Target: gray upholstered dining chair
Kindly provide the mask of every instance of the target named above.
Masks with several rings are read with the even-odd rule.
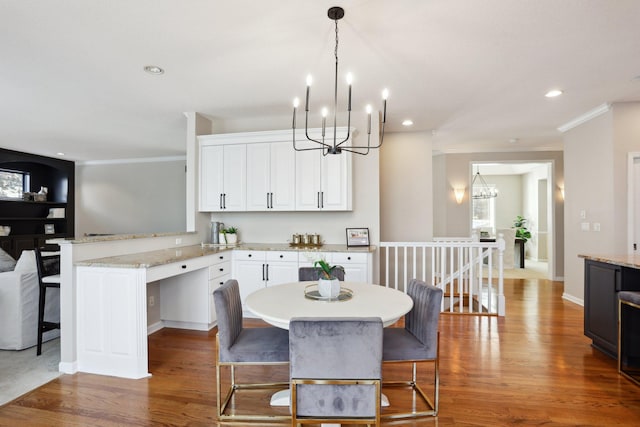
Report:
[[[299,267],[299,281],[316,281],[320,279],[321,273],[321,269],[314,267]],[[344,281],[344,275],[345,273],[343,269],[336,268],[333,272],[334,276],[340,281]]]
[[[292,427],[302,423],[351,423],[356,422],[380,425],[380,396],[381,390],[383,326],[380,318],[293,318],[289,325],[291,401]]]
[[[430,409],[426,411],[414,411],[406,413],[386,413],[384,418],[401,418],[416,417],[428,415],[436,416],[438,411],[439,389],[439,336],[438,327],[443,290],[413,278],[408,284],[407,293],[413,300],[414,305],[411,311],[405,315],[405,328],[388,328],[384,329],[383,363],[412,363],[412,378],[407,381],[384,381],[384,386],[410,386],[420,395]],[[423,362],[434,362],[433,401],[429,398],[417,383],[417,371],[416,364]]]
[[[218,417],[222,420],[238,420],[273,421],[289,419],[289,416],[268,415],[241,415],[236,412],[232,415],[224,415],[225,410],[233,394],[237,389],[266,388],[288,388],[288,382],[281,382],[258,384],[238,384],[235,380],[235,367],[241,365],[280,365],[289,363],[289,347],[288,330],[272,327],[266,327],[244,328],[241,301],[238,282],[232,279],[227,281],[213,292],[214,301],[218,322],[218,331],[216,338],[217,357],[216,362],[216,380]],[[230,387],[223,401],[221,394],[221,370],[223,366],[230,366]]]

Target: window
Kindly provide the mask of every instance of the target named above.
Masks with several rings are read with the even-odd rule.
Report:
[[[472,209],[473,211],[472,228],[483,231],[489,231],[490,235],[495,235],[495,198],[488,198],[484,199],[472,199]],[[489,187],[493,187],[491,184]]]
[[[23,195],[23,192],[28,191],[29,185],[29,174],[25,172],[16,171],[0,169],[0,198],[15,198],[22,199]]]

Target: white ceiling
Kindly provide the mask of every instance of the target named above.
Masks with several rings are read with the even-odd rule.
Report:
[[[336,3],[345,8],[346,16],[340,23],[340,70],[354,72],[354,114],[361,112],[365,102],[378,104],[380,89],[389,87],[387,130],[408,131],[399,123],[409,117],[416,123],[409,131],[434,131],[434,149],[446,152],[466,151],[562,149],[562,137],[557,127],[604,103],[640,101],[640,57],[640,1],[636,0],[331,0],[108,0],[1,0],[0,13],[0,147],[54,156],[60,151],[73,161],[182,155],[185,151],[186,122],[183,111],[198,111],[214,118],[219,130],[234,129],[252,130],[289,128],[291,121],[291,99],[304,96],[305,74],[313,72],[312,109],[332,100],[334,28],[325,11]],[[166,69],[163,76],[150,76],[141,70],[150,63]],[[546,99],[543,94],[553,87],[566,91],[560,98]]]

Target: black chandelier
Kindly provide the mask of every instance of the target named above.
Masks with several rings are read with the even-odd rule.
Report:
[[[310,87],[312,83],[312,79],[311,75],[307,76],[306,96],[305,105],[305,134],[306,140],[311,141],[319,145],[309,148],[300,148],[296,147],[296,112],[299,105],[299,99],[295,98],[293,102],[293,119],[292,123],[293,137],[293,146],[296,151],[323,150],[323,155],[332,154],[339,154],[343,151],[364,155],[368,154],[371,149],[377,149],[382,145],[384,134],[384,128],[386,120],[386,105],[388,94],[388,89],[382,91],[383,105],[383,109],[382,120],[379,133],[379,143],[372,147],[370,143],[371,131],[371,119],[372,109],[370,105],[366,106],[367,118],[367,146],[342,146],[350,137],[351,111],[351,100],[352,78],[351,73],[347,74],[348,94],[348,102],[347,109],[348,113],[347,134],[345,138],[339,141],[337,137],[337,98],[338,76],[338,20],[344,17],[344,10],[340,7],[333,7],[328,10],[328,17],[335,22],[335,48],[334,50],[335,62],[334,95],[333,126],[333,141],[326,142],[326,120],[328,113],[327,107],[322,109],[321,139],[315,139],[309,136],[308,120],[309,114],[309,105]]]

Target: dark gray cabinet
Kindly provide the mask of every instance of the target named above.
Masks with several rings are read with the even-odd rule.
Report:
[[[623,266],[585,259],[585,281],[584,334],[592,340],[592,345],[599,350],[612,357],[617,358],[618,290],[640,290],[640,270]]]

